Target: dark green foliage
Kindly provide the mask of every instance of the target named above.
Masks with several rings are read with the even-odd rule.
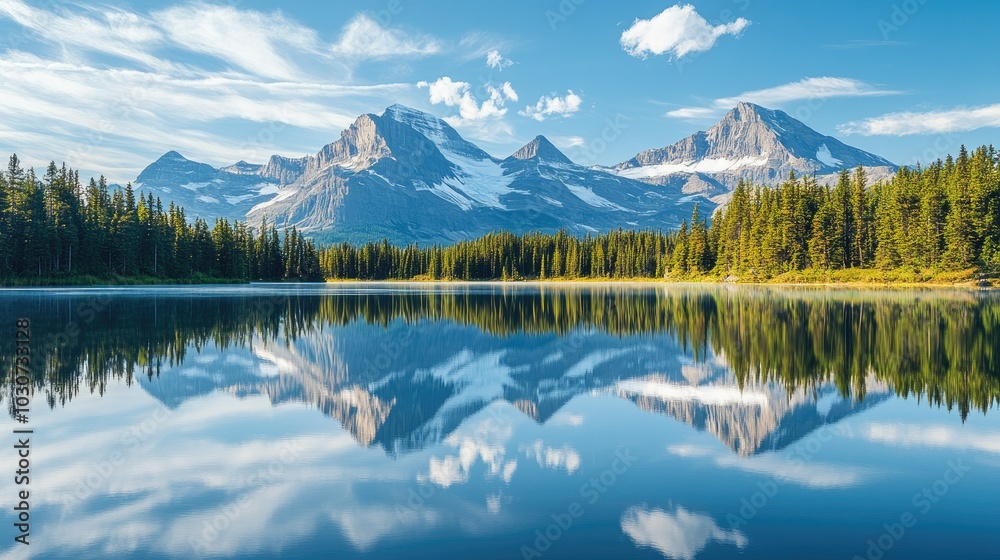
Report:
[[[578,239],[561,232],[555,235],[495,233],[448,247],[391,246],[385,241],[357,247],[345,244],[322,249],[320,261],[323,274],[329,278],[374,280],[425,278],[459,280],[577,278],[658,278],[685,279],[706,277],[763,280],[803,270],[928,270],[942,272],[1000,268],[1000,159],[995,149],[983,147],[969,155],[963,147],[957,160],[939,161],[924,169],[902,169],[893,180],[869,185],[863,169],[842,173],[836,187],[819,186],[813,178],[791,176],[775,189],[738,184],[728,205],[717,211],[709,228],[696,207],[691,218],[672,233],[619,231]]]
[[[957,160],[938,161],[925,168],[903,169],[890,181],[868,186],[863,168],[850,174],[844,170],[836,187],[824,188],[807,178],[798,180],[793,177],[773,190],[738,185],[729,204],[714,216],[713,231],[719,232],[714,256],[717,275],[764,279],[783,273],[811,269],[926,269],[938,271],[993,270],[1000,262],[1000,224],[997,220],[1000,201],[1000,160],[992,147],[983,147],[970,154],[962,147]]]
[[[0,171],[0,284],[73,282],[93,277],[118,281],[129,278],[143,281],[158,278],[168,281],[198,278],[239,280],[319,280],[319,253],[313,242],[303,239],[293,227],[285,233],[285,247],[281,247],[277,230],[264,224],[256,240],[253,230],[244,224],[220,219],[211,228],[203,219],[187,220],[183,209],[170,204],[166,211],[159,199],[133,191],[131,185],[111,193],[103,177],[83,188],[75,171],[50,163],[40,182],[31,170],[24,171],[16,155],[10,158],[6,174]]]
[[[617,230],[600,236],[575,238],[561,231],[553,235],[534,233],[518,235],[507,232],[492,233],[475,240],[462,242],[448,247],[434,246],[421,248],[416,245],[394,246],[385,241],[358,246],[344,244],[331,246],[320,251],[320,265],[324,277],[337,279],[398,280],[417,278],[456,280],[586,278],[604,278],[615,279],[663,277],[674,265],[672,258],[679,234]],[[686,270],[689,265],[687,252],[678,264]],[[703,236],[707,255],[707,232],[701,231]],[[704,231],[704,222],[698,222]]]
[[[0,279],[47,279],[76,276],[190,278],[195,275],[243,280],[321,279],[403,280],[417,278],[462,280],[580,278],[737,278],[757,281],[805,270],[907,270],[1000,272],[1000,158],[993,147],[981,147],[970,154],[963,146],[957,158],[934,162],[926,168],[903,169],[890,181],[869,185],[863,169],[842,173],[836,187],[819,186],[813,178],[791,176],[775,189],[739,183],[729,203],[716,212],[709,225],[697,209],[678,231],[668,233],[623,231],[577,238],[562,232],[555,234],[497,232],[447,247],[392,246],[385,240],[360,246],[341,244],[319,249],[292,227],[282,235],[265,221],[257,232],[238,221],[217,220],[213,227],[199,218],[190,223],[182,209],[133,192],[130,186],[110,193],[103,178],[82,190],[76,172],[51,163],[40,181],[12,155],[6,173],[0,173]]]

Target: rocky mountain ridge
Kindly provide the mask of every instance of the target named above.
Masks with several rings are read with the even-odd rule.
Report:
[[[241,162],[217,169],[170,151],[143,171],[134,186],[186,208],[188,217],[240,219],[257,226],[266,221],[280,227],[293,226],[313,237],[326,242],[368,242],[385,238],[397,243],[451,243],[498,230],[554,232],[563,229],[575,236],[619,229],[673,229],[699,204],[707,216],[741,180],[773,186],[792,174],[816,176],[821,181],[833,181],[841,168],[866,167],[872,181],[893,174],[896,168],[888,161],[820,134],[785,113],[742,102],[713,127],[667,147],[644,151],[613,168],[586,167],[576,164],[543,136],[538,136],[505,159],[496,158],[464,138],[443,120],[409,107],[394,104],[379,115],[363,114],[334,141],[314,154],[296,159],[275,155],[264,164]]]

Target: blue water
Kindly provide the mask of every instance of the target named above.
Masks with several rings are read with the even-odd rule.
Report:
[[[749,288],[626,286],[548,287],[351,285],[311,287],[261,286],[219,288],[12,290],[0,294],[0,325],[31,316],[38,355],[59,356],[31,400],[31,545],[14,543],[13,429],[23,427],[7,417],[2,454],[3,558],[699,558],[988,558],[1000,555],[996,501],[1000,480],[1000,427],[995,404],[996,370],[967,375],[974,392],[950,381],[924,390],[902,389],[906,372],[823,362],[802,384],[791,370],[749,379],[733,370],[737,351],[773,363],[803,341],[777,335],[766,352],[722,332],[734,317],[762,329],[788,299],[810,317],[799,336],[840,350],[858,342],[844,337],[838,309],[857,304],[873,316],[861,339],[893,336],[937,349],[906,328],[968,342],[975,368],[989,367],[997,342],[990,321],[960,326],[953,317],[995,317],[995,296],[923,291],[917,300],[894,292],[790,292]],[[844,390],[836,381],[837,368],[855,368],[866,390]],[[940,323],[892,322],[892,310],[921,318],[940,312]],[[79,327],[55,355],[44,336],[74,331]],[[695,297],[694,315],[664,311]],[[709,341],[693,340],[708,318]],[[954,375],[930,357],[934,375]],[[500,325],[496,317],[525,316],[523,321]],[[658,313],[671,321],[643,321]]]

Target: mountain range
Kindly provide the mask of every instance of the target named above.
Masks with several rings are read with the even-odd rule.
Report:
[[[889,161],[818,133],[782,112],[742,102],[713,127],[667,147],[644,151],[614,167],[584,167],[573,162],[542,135],[503,159],[493,157],[433,115],[395,104],[380,115],[363,114],[334,142],[312,155],[295,159],[274,155],[264,164],[241,162],[217,169],[170,151],[144,170],[133,186],[186,208],[188,217],[240,219],[256,226],[266,221],[279,227],[292,226],[320,241],[366,242],[385,238],[398,243],[451,243],[497,230],[554,232],[562,228],[574,236],[619,229],[669,229],[678,226],[699,203],[705,216],[722,203],[740,180],[773,186],[793,172],[830,183],[841,169],[865,166],[873,180],[892,175],[897,168]]]
[[[306,403],[342,425],[361,446],[377,446],[394,456],[441,443],[470,417],[495,402],[506,402],[538,423],[546,423],[572,399],[585,395],[608,395],[632,401],[640,409],[675,419],[714,436],[736,454],[746,456],[787,448],[811,432],[881,404],[894,394],[887,385],[869,377],[864,399],[845,398],[831,380],[790,390],[779,382],[740,382],[725,361],[709,360],[697,363],[672,335],[624,336],[585,331],[568,338],[553,334],[516,333],[505,337],[500,345],[497,336],[472,326],[443,321],[412,323],[396,319],[384,326],[359,323],[311,330],[291,341],[255,338],[248,347],[230,347],[223,351],[210,345],[201,348],[196,358],[152,377],[138,376],[142,388],[170,408],[217,390],[239,397],[266,396],[273,404]]]

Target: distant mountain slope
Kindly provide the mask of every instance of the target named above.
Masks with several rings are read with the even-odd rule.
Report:
[[[782,112],[742,102],[713,127],[667,147],[645,151],[612,169],[578,166],[540,135],[505,159],[497,159],[464,138],[441,118],[400,105],[390,106],[381,115],[363,114],[335,141],[313,155],[294,159],[275,155],[262,165],[242,161],[219,170],[171,151],[145,169],[136,181],[136,188],[185,207],[189,217],[242,219],[255,226],[266,220],[280,227],[293,226],[322,242],[368,242],[386,238],[395,243],[453,243],[497,230],[554,232],[562,228],[575,235],[625,229],[671,229],[690,216],[696,202],[702,204],[705,216],[726,199],[740,179],[773,186],[790,174],[814,175],[822,182],[833,182],[841,169],[865,166],[873,182],[896,172],[893,163],[819,133]]]
[[[719,184],[731,190],[741,179],[757,184],[774,185],[786,179],[791,171],[800,175],[816,175],[821,182],[831,182],[841,170],[864,166],[873,180],[892,175],[897,169],[895,165],[881,157],[847,145],[832,137],[822,135],[780,110],[771,110],[749,103],[740,103],[717,124],[667,147],[644,151],[615,167],[615,172],[622,176],[655,184],[671,184],[689,192],[702,192],[710,195],[719,194]]]
[[[189,218],[201,217],[211,222],[217,217],[243,220],[250,209],[255,205],[272,198],[278,191],[278,181],[253,172],[263,167],[242,162],[224,169],[216,169],[207,164],[190,161],[174,150],[163,155],[140,174],[133,186],[136,191],[150,192],[161,199],[166,206],[171,201],[184,208]]]
[[[692,213],[695,197],[574,164],[547,140],[540,136],[504,160],[498,160],[464,138],[444,121],[425,113],[395,104],[380,115],[363,115],[343,133],[341,138],[310,158],[300,179],[282,188],[276,197],[253,208],[247,216],[252,224],[268,219],[282,225],[292,225],[321,239],[360,241],[384,238],[399,242],[447,243],[479,236],[494,230],[553,232],[561,228],[578,235],[622,228],[672,229]],[[701,202],[710,208],[715,206],[706,199]]]

